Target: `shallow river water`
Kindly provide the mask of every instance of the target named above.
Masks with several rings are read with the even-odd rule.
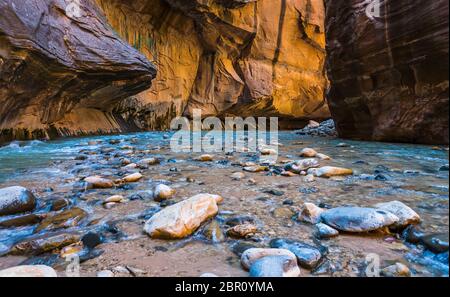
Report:
[[[398,262],[406,264],[414,276],[448,276],[448,254],[439,256],[427,251],[420,245],[406,243],[400,235],[377,232],[362,234],[342,234],[334,239],[319,240],[314,237],[314,226],[299,222],[295,218],[304,203],[309,202],[328,208],[343,206],[372,206],[377,203],[398,200],[409,206],[420,215],[422,222],[418,227],[424,234],[449,233],[449,161],[448,148],[417,145],[351,141],[326,137],[301,136],[291,132],[279,132],[279,166],[271,166],[271,172],[245,173],[245,178],[238,181],[229,177],[235,172],[243,172],[239,162],[258,161],[258,153],[215,153],[213,162],[200,162],[193,159],[201,154],[174,153],[170,150],[167,132],[153,132],[112,136],[74,138],[45,142],[15,142],[0,148],[0,188],[21,185],[31,190],[39,200],[35,213],[44,217],[77,207],[87,212],[81,219],[64,222],[61,226],[41,229],[39,224],[17,227],[0,228],[0,269],[23,263],[42,263],[54,266],[64,276],[66,264],[58,249],[48,253],[31,255],[11,255],[10,250],[14,245],[25,240],[67,233],[85,234],[89,232],[100,235],[102,243],[82,258],[81,275],[95,276],[98,271],[109,269],[119,275],[158,276],[196,276],[208,272],[223,276],[245,276],[249,274],[239,264],[239,252],[249,246],[264,247],[274,238],[288,238],[324,247],[327,251],[321,264],[313,269],[302,269],[302,276],[363,276],[369,254],[379,255],[382,267]],[[150,239],[142,230],[145,221],[168,204],[154,202],[150,193],[158,183],[164,183],[176,189],[176,194],[169,204],[177,202],[199,193],[219,194],[225,199],[216,218],[220,229],[225,230],[224,221],[235,216],[248,216],[254,219],[259,231],[252,237],[240,240],[227,238],[217,243],[205,236],[202,227],[191,237],[176,241]],[[298,160],[300,151],[308,146],[333,158],[328,161],[321,161],[321,165],[331,165],[354,169],[354,176],[323,179],[308,182],[301,176],[285,177],[278,174],[284,160]],[[81,180],[88,176],[99,175],[115,180],[128,173],[138,171],[144,176],[139,182],[122,185],[111,189],[88,189]],[[134,162],[151,157],[161,158],[161,164],[139,169],[124,169],[121,163],[124,157]],[[125,196],[129,200],[110,209],[103,208],[102,200],[116,194]],[[57,212],[50,210],[55,202],[64,198],[68,205]],[[0,217],[0,223],[18,216]]]

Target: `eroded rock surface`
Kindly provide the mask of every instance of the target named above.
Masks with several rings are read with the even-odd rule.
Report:
[[[384,1],[380,8],[380,17],[369,18],[366,14],[366,8],[371,1],[356,0],[344,1],[326,0],[327,69],[331,87],[328,97],[331,112],[336,123],[336,127],[341,137],[370,140],[424,143],[449,143],[448,117],[449,105],[448,58],[449,20],[448,16],[449,2],[445,0],[439,0],[425,3],[420,0],[392,0]]]
[[[105,132],[118,132],[132,128],[113,112],[113,107],[124,98],[137,94],[150,87],[156,71],[155,67],[141,54],[119,38],[111,29],[98,7],[91,1],[81,1],[79,14],[75,15],[66,12],[66,1],[58,0],[34,0],[28,1],[0,0],[0,142],[15,139],[48,138],[58,136],[78,135]]]
[[[157,77],[151,89],[121,103],[116,110],[144,129],[159,129],[168,127],[172,118],[181,114],[192,115],[193,109],[200,108],[204,115],[279,116],[284,127],[306,123],[308,119],[325,119],[329,117],[329,111],[323,96],[328,84],[324,71],[325,56],[324,11],[323,1],[284,0],[280,1],[264,0],[241,1],[157,0],[96,0],[105,12],[111,24],[124,39],[137,48],[158,65]]]

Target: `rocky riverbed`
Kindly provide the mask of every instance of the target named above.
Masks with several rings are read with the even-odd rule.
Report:
[[[215,153],[210,155],[173,153],[169,147],[171,133],[155,132],[124,135],[66,139],[48,142],[14,142],[0,149],[0,270],[22,265],[33,265],[14,272],[20,274],[53,275],[52,266],[58,276],[66,276],[66,269],[75,254],[81,261],[80,273],[84,276],[185,276],[215,275],[224,276],[364,276],[379,261],[382,276],[448,276],[449,177],[448,147],[349,141],[335,138],[326,131],[310,133],[311,127],[307,131],[279,132],[279,158],[275,164],[260,164],[260,155],[273,153],[269,150],[258,152]]]

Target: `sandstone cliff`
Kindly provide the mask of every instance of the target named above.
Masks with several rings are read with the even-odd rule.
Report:
[[[327,65],[331,88],[328,98],[330,108],[340,136],[359,139],[424,143],[449,143],[448,121],[449,101],[449,90],[448,73],[449,69],[448,52],[449,21],[448,16],[449,4],[448,0],[392,0],[380,1],[380,15],[366,14],[366,6],[371,1],[357,0],[348,0],[344,1],[326,0]]]
[[[150,87],[152,79],[155,75],[155,68],[144,56],[120,39],[110,28],[101,12],[92,1],[81,1],[80,10],[74,15],[67,12],[66,0],[30,0],[26,1],[8,0],[0,0],[0,142],[13,139],[48,138],[52,136],[118,132],[130,128],[125,121],[113,113],[113,109],[120,100],[139,93]]]
[[[96,0],[105,13],[113,28],[127,41],[142,52],[158,66],[158,72],[151,89],[122,102],[115,110],[137,124],[141,129],[156,129],[167,128],[172,118],[177,115],[190,115],[195,107],[202,109],[204,115],[278,116],[297,127],[301,120],[329,118],[329,112],[324,96],[328,84],[324,70],[325,56],[324,9],[323,0],[138,0],[134,1],[118,0]]]

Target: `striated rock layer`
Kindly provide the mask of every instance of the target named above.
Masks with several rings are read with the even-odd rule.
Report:
[[[159,129],[168,127],[171,119],[178,115],[191,115],[194,108],[202,109],[204,115],[277,116],[295,126],[307,119],[324,119],[330,116],[324,95],[328,82],[324,71],[325,63],[324,6],[322,0],[141,0],[132,1],[119,0],[96,0],[119,35],[142,52],[158,66],[158,73],[151,89],[121,102],[115,110],[142,129]]]
[[[118,132],[131,127],[113,111],[114,106],[123,99],[141,92],[149,88],[157,70],[143,55],[120,39],[111,29],[98,7],[91,1],[80,1],[79,9],[69,10],[65,0],[0,0],[0,142],[15,139],[48,138],[55,136],[78,135],[94,133]]]
[[[449,143],[448,119],[449,103],[448,60],[449,24],[448,11],[449,2],[445,0],[428,1],[418,0],[392,0],[380,1],[380,14],[374,9],[367,9],[373,12],[367,15],[366,10],[368,4],[375,1],[359,0],[350,0],[344,1],[326,0],[327,68],[331,86],[328,96],[328,102],[340,136],[358,139],[422,143]]]

